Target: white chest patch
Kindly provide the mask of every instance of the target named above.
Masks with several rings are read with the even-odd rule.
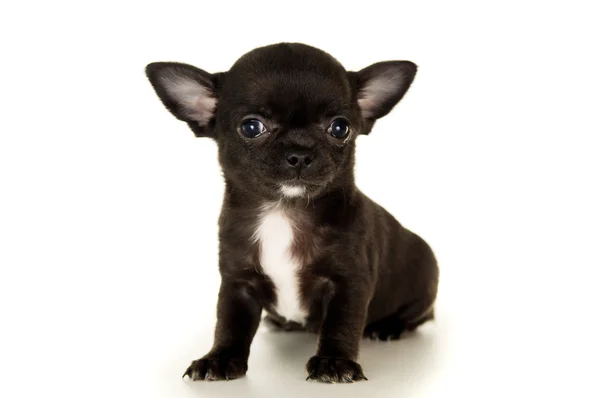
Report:
[[[308,313],[301,307],[300,299],[298,270],[301,265],[299,261],[292,256],[291,249],[294,238],[294,229],[292,223],[283,210],[274,207],[265,210],[261,215],[254,237],[260,247],[260,263],[264,273],[271,279],[275,287],[277,298],[275,308],[278,314],[289,320],[304,324]]]

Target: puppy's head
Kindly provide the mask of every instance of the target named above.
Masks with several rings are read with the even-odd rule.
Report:
[[[216,140],[219,148],[219,157],[225,179],[239,190],[270,198],[316,196],[333,188],[352,183],[355,141],[358,134],[369,134],[376,120],[389,113],[407,91],[416,74],[416,65],[408,61],[393,61],[379,62],[357,72],[347,70],[332,56],[316,48],[296,43],[281,43],[256,49],[244,55],[226,72],[212,74],[187,64],[161,62],[149,64],[146,69],[147,76],[162,102],[173,115],[186,123],[198,137],[210,137]]]

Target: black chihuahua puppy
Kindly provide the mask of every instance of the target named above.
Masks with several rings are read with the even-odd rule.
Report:
[[[376,63],[359,71],[348,71],[328,53],[304,44],[280,43],[255,49],[244,55],[226,72],[212,74],[187,64],[162,62],[148,64],[146,73],[160,100],[175,117],[187,123],[197,137],[211,137],[216,141],[225,183],[224,201],[219,221],[219,264],[221,279],[213,349],[202,358],[192,362],[184,374],[194,380],[236,379],[246,373],[251,344],[265,309],[269,323],[285,329],[301,329],[319,334],[317,353],[306,364],[308,378],[326,382],[351,382],[366,379],[357,360],[361,338],[394,339],[433,318],[438,286],[438,266],[433,252],[424,240],[401,226],[393,216],[358,190],[354,181],[355,140],[361,134],[369,134],[377,119],[387,115],[406,93],[416,74],[417,66],[410,61],[391,61]]]

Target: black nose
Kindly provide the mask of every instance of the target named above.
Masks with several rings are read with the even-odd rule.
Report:
[[[286,159],[289,166],[294,168],[301,169],[308,167],[314,159],[314,153],[311,151],[302,151],[296,150],[298,151],[289,152],[285,154]]]

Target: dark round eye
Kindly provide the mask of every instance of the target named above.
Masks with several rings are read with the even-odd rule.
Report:
[[[334,137],[339,139],[347,137],[349,133],[349,124],[345,119],[339,118],[333,121],[329,127],[327,131]]]
[[[264,125],[260,120],[256,119],[248,119],[241,123],[240,129],[243,135],[248,138],[255,138],[267,131]]]

